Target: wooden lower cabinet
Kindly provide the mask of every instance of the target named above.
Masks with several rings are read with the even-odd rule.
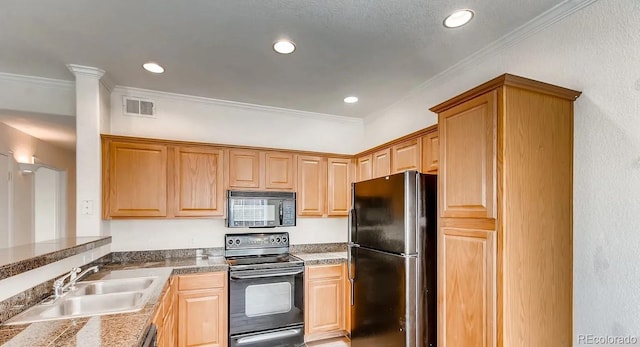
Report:
[[[157,331],[157,346],[162,347],[171,347],[176,346],[177,342],[176,323],[176,299],[175,301],[176,283],[175,278],[171,277],[168,285],[161,296],[159,304],[155,311],[151,322],[156,325]]]
[[[227,272],[221,272],[213,273],[186,275],[178,276],[178,290],[177,294],[178,314],[178,346],[183,347],[192,346],[227,347],[228,334],[227,299]]]
[[[346,264],[336,264],[334,265],[325,265],[307,266],[305,273],[305,341],[312,341],[337,336],[341,336],[348,333],[349,300],[348,299],[346,268]]]
[[[438,237],[440,244],[438,282],[439,321],[438,346],[448,347],[495,346],[495,328],[496,310],[495,306],[496,286],[496,252],[495,231],[449,228],[441,228]]]

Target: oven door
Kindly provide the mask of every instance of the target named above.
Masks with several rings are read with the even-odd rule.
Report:
[[[230,336],[289,327],[298,326],[304,322],[304,300],[303,296],[304,290],[304,266],[275,269],[230,271],[229,281],[230,285],[229,308],[230,328],[229,332]]]

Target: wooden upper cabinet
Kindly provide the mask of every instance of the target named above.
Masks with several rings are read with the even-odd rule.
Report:
[[[372,156],[373,155],[369,154],[364,156],[359,157],[356,159],[357,171],[357,181],[362,181],[367,180],[372,178]]]
[[[422,143],[422,173],[431,173],[435,174],[438,173],[439,163],[439,142],[438,131],[424,135],[421,139]]]
[[[421,170],[421,148],[422,144],[419,138],[415,138],[398,144],[393,146],[391,150],[393,161],[393,168],[392,172],[395,173],[403,172],[409,170]]]
[[[495,231],[447,228],[441,228],[438,237],[441,252],[439,252],[438,290],[439,316],[438,346],[447,347],[496,346],[495,335],[496,318],[495,314],[496,294],[496,250]]]
[[[103,193],[104,207],[104,217],[164,217],[167,213],[167,146],[153,144],[121,142],[108,142],[108,155],[103,156],[104,179],[107,184]],[[108,163],[104,162],[108,157]]]
[[[295,189],[295,162],[293,153],[277,152],[273,152],[269,151],[264,154],[265,159],[264,161],[265,165],[264,169],[265,181],[264,186],[266,189],[293,190]]]
[[[260,158],[260,152],[256,150],[237,149],[229,149],[229,187],[234,188],[258,188],[260,185],[260,171],[261,167]]]
[[[298,172],[297,180],[298,184],[297,195],[298,215],[303,216],[323,216],[325,209],[326,175],[326,159],[318,156],[313,156],[299,155],[297,164]]]
[[[495,159],[496,151],[497,91],[493,90],[445,111],[439,114],[439,136],[443,145],[440,149],[440,188],[441,192],[440,211],[440,217],[495,218]]]
[[[174,215],[179,216],[224,216],[224,170],[223,166],[224,158],[224,150],[204,147],[176,147],[174,159]]]
[[[350,185],[352,181],[351,177],[352,165],[352,159],[332,158],[328,158],[327,162],[328,166],[327,207],[327,215],[332,216],[344,216],[348,215],[351,202]]]
[[[387,148],[376,152],[372,154],[372,178],[375,178],[390,175],[391,173],[391,148]]]

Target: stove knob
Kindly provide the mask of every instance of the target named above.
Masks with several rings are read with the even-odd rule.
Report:
[[[235,242],[231,239],[229,239],[228,242],[229,245],[231,245]]]
[[[276,243],[280,243],[281,241],[282,240],[278,237],[276,240]]]
[[[273,238],[270,239],[271,243],[275,243],[275,239]]]
[[[241,241],[239,240],[241,239],[236,239],[235,241],[236,245],[239,245]]]
[[[285,237],[283,237],[282,240],[283,243],[286,243],[287,242],[287,238]]]

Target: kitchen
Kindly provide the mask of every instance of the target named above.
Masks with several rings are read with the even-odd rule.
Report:
[[[465,64],[432,80],[397,103],[362,122],[353,119],[333,118],[318,120],[270,109],[238,108],[228,104],[202,103],[199,98],[177,99],[173,95],[150,92],[162,115],[149,126],[145,119],[124,117],[120,111],[123,93],[145,97],[144,91],[112,90],[110,102],[111,133],[120,135],[315,151],[325,153],[354,154],[437,123],[435,116],[428,108],[501,74],[507,72],[581,91],[583,95],[575,101],[574,154],[574,332],[576,344],[578,334],[620,335],[636,333],[635,315],[624,307],[633,307],[638,299],[632,288],[636,285],[620,286],[615,282],[622,277],[637,285],[638,277],[632,270],[636,257],[631,245],[637,243],[635,230],[638,201],[632,192],[637,191],[637,121],[633,115],[637,108],[637,76],[633,57],[637,57],[638,37],[632,29],[638,24],[638,4],[633,1],[618,2],[600,0],[556,21],[551,19],[543,31],[532,30],[515,41],[474,56]],[[78,235],[90,236],[99,228],[113,237],[112,251],[126,251],[171,248],[192,248],[194,239],[204,247],[220,247],[225,231],[222,220],[188,220],[147,221],[125,220],[102,222],[98,213],[92,216],[78,215]],[[345,220],[329,218],[300,219],[300,224],[291,232],[291,244],[347,242]],[[71,88],[51,88],[13,79],[2,84],[1,109],[25,109],[22,90],[32,90],[31,97],[41,97],[38,91],[49,90],[71,101],[76,92]],[[100,165],[94,154],[78,158],[78,181],[78,200],[100,201],[99,179]],[[98,150],[95,133],[88,139],[82,135],[82,128],[78,127],[78,142]],[[57,101],[49,103],[49,112],[64,113],[75,107]],[[33,110],[44,112],[38,102],[26,103]],[[264,114],[269,114],[269,122],[260,118]],[[180,230],[181,238],[175,238],[175,230]],[[601,298],[604,292],[616,294]],[[239,133],[244,140],[238,144]]]

